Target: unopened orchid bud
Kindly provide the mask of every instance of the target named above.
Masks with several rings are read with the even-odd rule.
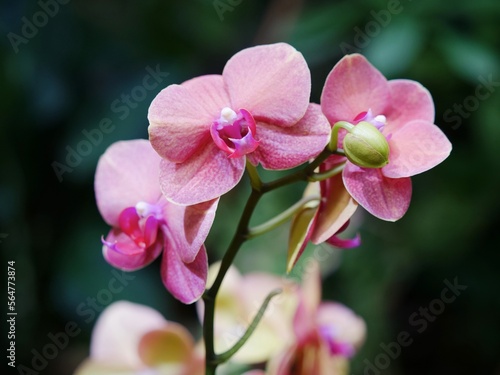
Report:
[[[388,164],[389,150],[389,146],[385,137],[375,126],[368,122],[362,121],[352,128],[345,137],[343,141],[343,145],[344,151],[347,157],[352,163],[365,168],[380,168]]]

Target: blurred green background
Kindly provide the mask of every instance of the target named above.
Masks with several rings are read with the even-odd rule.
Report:
[[[286,41],[303,53],[310,66],[313,81],[312,100],[318,103],[324,80],[335,63],[347,52],[361,52],[389,78],[407,78],[419,81],[431,91],[436,104],[436,122],[455,146],[449,159],[431,171],[413,178],[414,192],[409,213],[397,223],[386,223],[362,214],[356,218],[363,241],[362,248],[333,254],[325,263],[324,298],[344,302],[368,321],[368,342],[354,360],[351,374],[378,374],[366,365],[380,363],[382,374],[500,374],[500,320],[498,231],[500,178],[500,4],[497,0],[399,1],[200,0],[186,1],[65,0],[43,11],[40,2],[1,1],[0,168],[0,246],[4,271],[8,260],[15,260],[17,324],[16,339],[17,364],[30,367],[35,351],[42,352],[52,334],[64,331],[66,324],[73,320],[81,331],[42,368],[41,374],[70,374],[87,354],[91,329],[101,305],[91,305],[97,296],[111,300],[126,299],[156,307],[169,319],[183,322],[199,334],[194,307],[178,304],[162,287],[157,263],[138,273],[119,294],[104,293],[114,270],[101,257],[100,237],[109,230],[96,209],[93,192],[93,176],[98,158],[111,143],[120,140],[147,137],[147,111],[149,103],[163,87],[203,74],[220,73],[227,59],[241,49],[257,44]],[[287,230],[286,226],[246,245],[236,260],[242,271],[267,270],[282,274],[285,268]],[[242,187],[224,197],[208,245],[210,261],[218,259],[228,242],[248,190]],[[468,287],[424,326],[411,321],[418,309],[431,307],[449,281]],[[255,222],[262,222],[299,198],[303,184],[267,198],[259,207]],[[409,333],[413,341],[385,366],[381,344],[393,343],[403,330]],[[164,72],[156,89],[138,92],[126,105],[122,95],[131,95],[149,71],[157,67]],[[86,135],[109,118],[113,128],[89,149],[81,148]],[[68,147],[76,151],[79,144],[84,156],[58,177],[53,162],[67,164]]]

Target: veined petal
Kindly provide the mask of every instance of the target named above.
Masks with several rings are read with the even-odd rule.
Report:
[[[149,124],[149,138],[154,149],[164,158],[174,162],[184,162],[194,154],[204,144],[211,141],[209,127],[217,117],[221,109],[218,105],[227,105],[228,100],[221,98],[225,93],[220,76],[203,76],[187,82],[182,85],[170,85],[159,93],[151,103],[148,114]],[[207,96],[200,92],[201,89],[206,90]]]
[[[177,164],[163,159],[160,164],[160,184],[162,192],[169,201],[183,205],[191,205],[211,200],[219,197],[233,188],[240,180],[244,172],[245,162],[245,158],[229,159],[225,153],[218,149],[216,145],[212,143],[202,148],[186,162]]]
[[[348,192],[344,186],[342,175],[338,174],[322,182],[322,200],[319,207],[316,224],[310,240],[315,244],[319,244],[327,240],[336,234],[339,230],[350,218],[356,210],[358,205]]]
[[[206,114],[212,115],[210,124],[219,117],[222,109],[226,107],[230,107],[231,102],[226,90],[222,75],[206,75],[204,76],[196,77],[182,83],[181,86],[187,88],[192,97],[196,98],[199,104],[204,107]]]
[[[244,49],[233,56],[227,63],[223,72],[223,76],[234,110],[244,108],[248,110],[256,120],[279,126],[292,126],[304,116],[308,106],[311,87],[310,71],[302,54],[286,43],[268,44]]]
[[[190,304],[198,300],[204,292],[206,285],[208,269],[208,265],[206,249],[202,246],[192,263],[184,263],[175,249],[166,247],[162,258],[161,271],[162,280],[165,286],[175,298],[186,304]],[[171,233],[166,236],[171,236]]]
[[[317,156],[324,148],[328,142],[330,134],[330,126],[326,118],[322,115],[320,106],[316,104],[310,104],[306,113],[302,119],[294,126],[285,128],[262,123],[258,123],[258,137],[260,144],[258,148],[252,153],[248,155],[250,161],[256,166],[259,162],[265,169],[277,170],[293,168]]]
[[[383,114],[389,103],[390,96],[388,84],[384,76],[361,55],[357,54],[352,54],[344,57],[335,65],[326,80],[321,97],[321,104],[322,110],[331,124],[341,121],[353,121],[357,115],[370,109],[377,114]]]
[[[413,120],[421,120],[432,123],[435,115],[434,104],[431,95],[428,90],[416,81],[399,79],[401,80],[392,80],[388,82],[390,93],[390,101],[391,105],[384,114],[388,120],[382,133],[387,135],[394,132],[407,123]]]
[[[209,201],[194,205],[188,206],[181,206],[173,204],[167,204],[164,210],[164,214],[167,219],[167,225],[172,236],[168,239],[169,243],[167,246],[171,247],[175,247],[178,254],[182,261],[188,263],[192,262],[195,258],[206,239],[213,223],[219,200],[218,198]]]
[[[103,248],[103,255],[107,262],[117,268],[127,271],[132,271],[140,269],[146,266],[155,260],[161,253],[163,246],[161,239],[157,240],[153,245],[145,248],[140,247],[125,234],[117,229],[112,229],[106,238]],[[159,232],[157,236],[161,236]]]
[[[380,169],[366,169],[358,167],[349,162],[347,162],[343,172],[343,179],[345,187],[351,196],[364,208],[373,215],[383,220],[391,221],[395,221],[401,218],[406,212],[409,206],[411,198],[412,187],[410,178],[402,178],[394,179],[385,177]]]
[[[429,122],[422,120],[415,120],[404,125],[393,132],[391,137],[388,142],[390,147],[389,164],[382,168],[382,172],[386,177],[395,178],[408,177],[428,170],[434,167],[446,159],[449,155],[452,149],[452,145],[442,131],[435,125]]]
[[[126,207],[134,207],[139,200],[155,204],[161,196],[160,186],[158,181],[160,158],[147,140],[132,140],[113,143],[100,158],[97,166],[95,178],[95,191],[97,206],[103,218],[109,225],[117,227],[120,214]]]
[[[104,310],[97,321],[93,331],[90,350],[91,360],[100,363],[119,367],[138,369],[144,365],[140,357],[137,349],[142,336],[149,331],[164,327],[167,323],[160,313],[148,307],[124,301],[120,301],[112,304]]]

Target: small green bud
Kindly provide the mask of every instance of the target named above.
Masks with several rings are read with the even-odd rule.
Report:
[[[389,146],[387,141],[383,134],[373,125],[370,123],[364,121],[359,123],[350,130],[343,140],[343,145],[344,151],[347,157],[352,163],[365,168],[380,168],[388,164],[389,150]]]

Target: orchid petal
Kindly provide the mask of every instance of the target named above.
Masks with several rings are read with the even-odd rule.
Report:
[[[76,370],[74,375],[137,375],[136,369],[124,368],[124,366],[119,364],[115,365],[108,365],[97,362],[90,360],[85,360]]]
[[[160,165],[160,183],[162,191],[166,198],[175,203],[183,205],[191,205],[211,200],[217,198],[233,188],[240,180],[244,172],[245,158],[233,159],[229,159],[225,153],[218,149],[214,143],[202,148],[186,162],[178,164],[163,159]]]
[[[299,344],[304,344],[309,338],[310,334],[314,331],[316,323],[315,320],[316,313],[321,301],[321,277],[319,265],[317,262],[310,262],[308,268],[303,275],[301,294],[300,300],[293,322],[294,331]]]
[[[91,360],[97,362],[107,365],[128,368],[139,368],[144,365],[138,353],[137,349],[142,336],[151,330],[160,329],[166,325],[167,321],[156,311],[148,307],[124,301],[120,301],[112,304],[99,316],[93,331],[90,350]]]
[[[206,249],[202,246],[194,260],[190,263],[186,263],[182,261],[176,249],[168,247],[167,243],[165,249],[162,259],[161,268],[162,280],[165,286],[175,298],[186,304],[190,304],[198,300],[204,292],[206,285],[208,269],[208,265]],[[167,233],[166,238],[171,237],[173,233]]]
[[[219,199],[215,199],[210,201],[190,206],[182,206],[171,204],[165,206],[164,214],[167,219],[167,225],[172,236],[166,241],[170,241],[167,246],[175,248],[182,261],[188,263],[192,262],[198,254],[201,247],[205,241],[212,226],[217,208]]]
[[[158,182],[160,158],[153,149],[147,140],[132,140],[113,143],[100,158],[97,166],[95,178],[95,192],[98,209],[104,219],[109,225],[117,227],[120,214],[126,207],[134,207],[139,200],[155,204],[161,196],[160,186]]]
[[[322,115],[320,106],[316,104],[310,104],[306,113],[302,119],[294,126],[285,128],[262,123],[258,123],[258,137],[260,144],[258,148],[252,153],[248,155],[250,161],[256,166],[259,162],[265,169],[277,170],[293,168],[317,156],[324,148],[328,142],[330,135],[330,126],[326,118]]]
[[[389,103],[390,97],[389,89],[386,78],[361,55],[357,54],[352,54],[344,57],[335,65],[326,80],[321,97],[321,104],[322,110],[331,124],[341,121],[353,121],[357,115],[370,109],[376,114],[383,114]]]
[[[349,162],[347,162],[343,172],[343,179],[346,189],[357,202],[373,215],[383,220],[391,221],[395,221],[401,218],[406,212],[409,206],[411,198],[412,187],[410,178],[402,178],[394,179],[385,177],[382,173],[380,169],[366,169],[358,167]]]
[[[184,162],[194,154],[207,142],[211,142],[209,131],[210,126],[216,118],[223,106],[227,105],[229,100],[223,99],[224,90],[221,76],[203,76],[182,85],[170,85],[159,93],[152,102],[148,112],[149,126],[149,138],[153,147],[160,156],[173,162]],[[206,91],[199,92],[201,87]]]
[[[428,90],[419,83],[414,81],[401,79],[397,80],[390,80],[388,84],[390,91],[390,99],[391,105],[384,114],[387,118],[387,123],[383,131],[384,134],[389,134],[395,131],[409,122],[413,120],[423,120],[427,122],[434,122],[434,117],[435,113],[433,100]]]
[[[323,302],[319,307],[317,313],[317,325],[323,327],[331,327],[335,332],[335,341],[339,343],[351,344],[354,348],[359,348],[364,342],[366,334],[366,325],[363,319],[357,315],[349,308],[339,303],[333,302]]]
[[[335,247],[342,249],[349,249],[354,248],[360,246],[361,242],[361,238],[359,234],[355,234],[357,235],[353,238],[349,239],[344,239],[337,236],[333,236],[326,240],[327,243]]]
[[[124,233],[116,229],[112,229],[106,238],[103,248],[103,255],[106,261],[113,266],[122,270],[128,271],[132,271],[140,269],[152,263],[161,253],[163,246],[162,241],[155,242],[152,246],[146,247],[140,247],[134,242]]]
[[[310,240],[315,244],[319,244],[325,241],[337,233],[340,229],[350,218],[356,210],[358,205],[345,188],[341,174],[339,174],[321,182],[322,192],[322,200],[318,212],[316,224]]]
[[[311,87],[310,71],[302,54],[289,45],[282,43],[263,45],[245,49],[234,55],[227,63],[223,72],[223,76],[234,110],[244,108],[248,110],[257,121],[261,121],[278,126],[292,126],[304,116],[308,106]]]
[[[289,273],[295,265],[298,260],[303,253],[310,239],[312,231],[314,230],[315,218],[317,211],[317,204],[312,206],[306,204],[293,218],[291,224],[289,237],[289,241],[287,257],[287,273]]]
[[[183,367],[190,360],[194,346],[194,342],[192,336],[186,328],[179,324],[169,322],[167,325],[160,329],[153,330],[148,332],[142,337],[138,346],[139,355],[142,360],[147,366],[152,367],[162,366],[166,365]]]
[[[446,159],[449,155],[452,149],[452,145],[442,131],[435,125],[429,122],[422,120],[416,120],[410,122],[399,128],[393,133],[389,141],[390,150],[389,159],[389,164],[382,168],[382,172],[386,177],[395,178],[407,177],[424,172],[434,167]]]

